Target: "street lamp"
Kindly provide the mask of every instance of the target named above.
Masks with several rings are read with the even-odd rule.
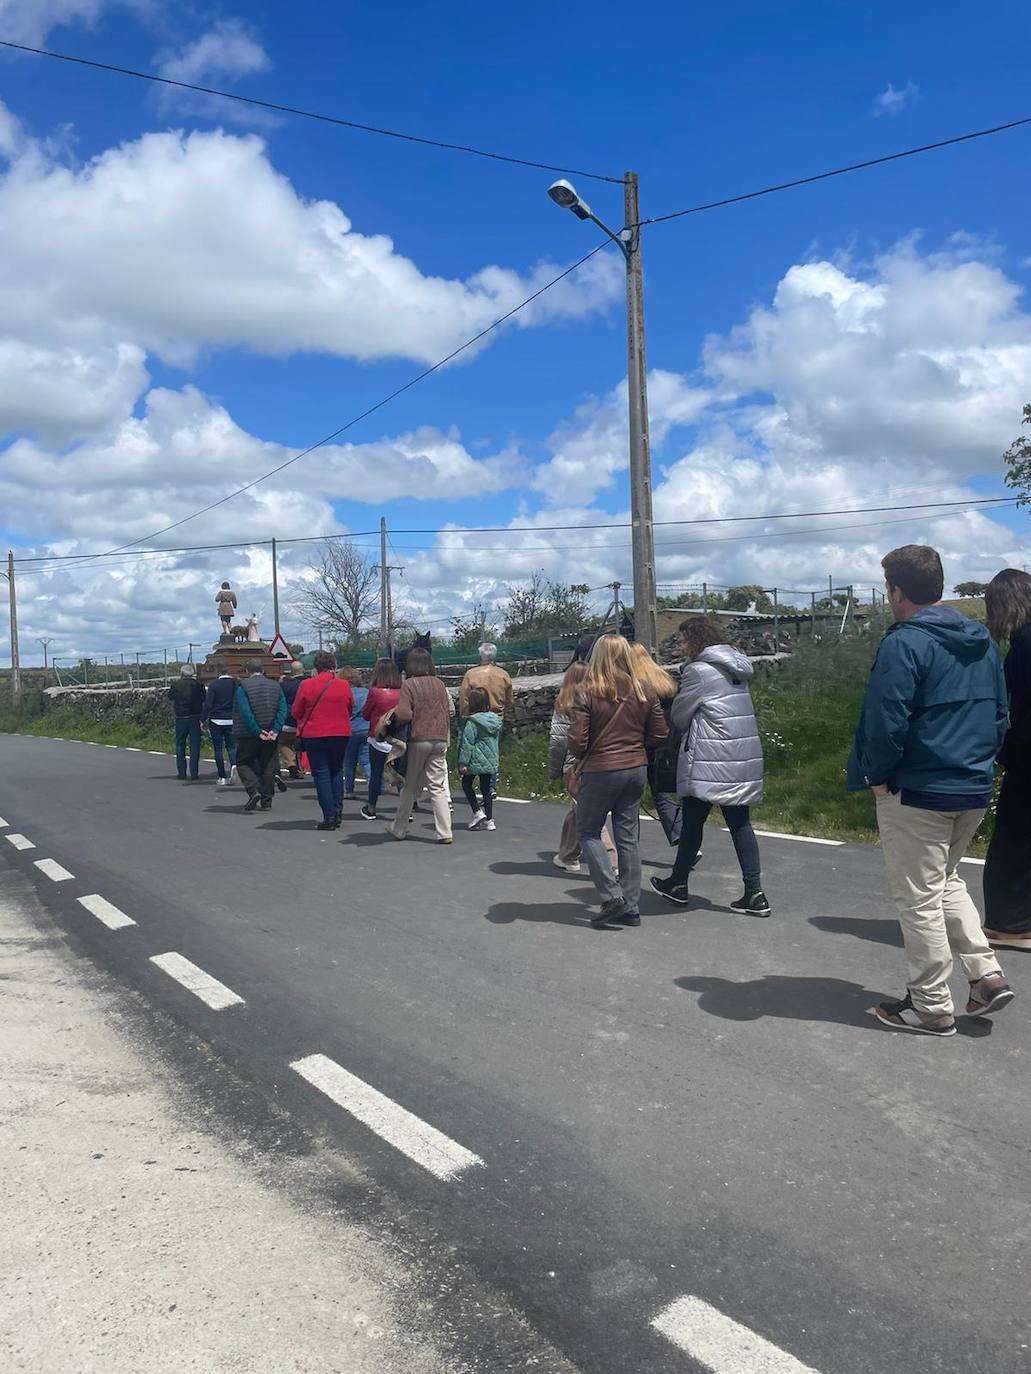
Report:
[[[590,220],[621,248],[626,267],[628,405],[635,637],[653,654],[657,649],[656,584],[643,309],[643,287],[641,266],[637,174],[629,171],[624,178],[625,226],[618,234],[594,214],[569,181],[560,178],[547,189],[552,202],[572,212],[579,220]]]

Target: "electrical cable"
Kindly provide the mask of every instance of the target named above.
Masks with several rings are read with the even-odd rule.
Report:
[[[640,220],[635,227],[653,225],[758,198],[782,191],[796,188],[936,150],[989,136],[1031,124],[1031,116],[971,132],[815,174],[714,201],[700,204],[681,210]]]
[[[104,72],[127,76],[150,83],[229,100],[278,113],[288,114],[357,131],[530,168],[559,172],[616,184],[623,184],[624,178],[605,175],[566,166],[555,165],[494,152],[471,146],[401,132],[288,105],[207,87],[122,66],[0,39],[0,47],[35,55]]]
[[[437,553],[453,550],[467,552],[571,551],[623,547],[623,542],[567,545],[512,546],[442,545],[394,545],[391,533],[465,537],[471,534],[511,534],[631,529],[630,521],[582,524],[493,527],[399,529],[388,533],[388,545],[400,558],[402,550]],[[858,515],[904,510],[917,511],[946,509],[943,514],[961,506],[968,510],[989,509],[1017,503],[1021,497],[971,498],[961,500],[866,507],[850,507],[801,512],[780,512],[722,517],[707,517],[652,522],[656,528],[826,517],[845,514]],[[25,556],[14,559],[16,566],[41,563],[56,564],[95,561],[116,556],[124,561],[194,552],[216,551],[271,545],[271,539],[233,541],[229,543],[150,550],[116,550],[109,553]],[[279,546],[342,539],[352,542],[378,537],[378,529],[276,539]],[[59,565],[43,568],[25,567],[25,571],[60,571]],[[680,541],[660,541],[659,546],[673,546]],[[118,567],[121,562],[97,566]]]

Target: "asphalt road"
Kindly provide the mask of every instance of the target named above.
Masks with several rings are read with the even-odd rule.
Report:
[[[524,1313],[530,1330],[586,1374],[717,1369],[719,1374],[879,1374],[1031,1369],[1027,1281],[1031,962],[1013,952],[1005,966],[1021,997],[996,1023],[969,1021],[947,1042],[887,1033],[868,1014],[877,999],[901,994],[905,967],[876,849],[761,839],[772,920],[733,915],[725,905],[740,892],[728,836],[710,827],[690,909],[676,910],[646,896],[640,930],[592,931],[590,883],[551,866],[561,813],[554,807],[498,802],[495,834],[457,832],[453,847],[436,847],[426,815],[400,845],[346,804],[342,831],[320,835],[311,785],[294,784],[269,813],[243,816],[240,790],[178,783],[170,758],[67,742],[0,735],[0,816],[36,848],[0,843],[4,860],[26,873],[79,948],[172,1017],[248,1090],[225,1095],[223,1126],[237,1113],[285,1115],[358,1163],[376,1198],[341,1179],[340,1200],[439,1269],[441,1302],[453,1306],[456,1342],[475,1347],[490,1320],[482,1299],[463,1307],[466,1279]],[[289,1067],[322,1054],[480,1161],[437,1177]],[[168,951],[183,955],[244,1000],[214,1011],[150,960]],[[111,930],[77,902],[98,893],[137,924]],[[651,1323],[685,1295],[701,1300],[676,1331],[681,1345]],[[669,853],[655,824],[645,826],[646,874],[666,871]],[[491,1354],[492,1370],[538,1368],[529,1345]],[[56,882],[35,864],[50,858],[74,876]],[[965,866],[979,897],[980,868]]]

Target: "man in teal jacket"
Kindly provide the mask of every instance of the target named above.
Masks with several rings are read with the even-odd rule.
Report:
[[[277,751],[277,740],[287,715],[287,703],[279,683],[265,676],[263,661],[257,657],[248,661],[246,666],[248,675],[236,691],[233,707],[233,733],[237,754],[237,772],[249,795],[243,811],[251,812],[259,806],[264,810],[271,808]]]
[[[1007,728],[1007,702],[1001,663],[986,628],[939,604],[945,582],[940,557],[932,547],[909,545],[893,551],[883,558],[888,598],[896,621],[883,638],[873,665],[847,768],[847,785],[853,792],[869,787],[875,796],[879,831],[892,896],[896,902],[908,960],[908,991],[904,1000],[881,1003],[874,1013],[890,1029],[944,1036],[956,1034],[949,980],[955,953],[971,985],[965,1012],[975,1016],[997,1011],[1013,999],[957,867],[992,797],[995,761]]]

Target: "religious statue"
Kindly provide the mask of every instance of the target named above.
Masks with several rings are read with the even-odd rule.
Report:
[[[260,636],[258,632],[258,627],[261,616],[257,613],[252,613],[247,622],[247,642],[260,642]]]
[[[219,617],[222,628],[222,634],[231,634],[231,622],[237,606],[237,598],[228,581],[223,581],[215,597]]]

